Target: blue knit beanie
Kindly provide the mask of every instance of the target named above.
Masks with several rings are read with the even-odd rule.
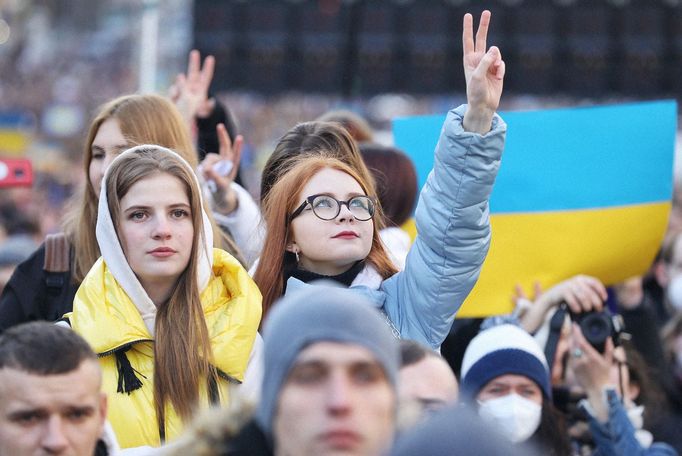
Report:
[[[495,378],[506,374],[514,374],[526,376],[535,382],[540,388],[547,399],[551,399],[551,390],[549,369],[544,353],[532,336],[518,326],[507,324],[503,324],[483,331],[472,339],[464,354],[461,371],[461,389],[464,395],[475,398],[481,389],[489,382]]]
[[[264,345],[264,373],[260,401],[257,407],[255,419],[268,438],[272,439],[273,422],[280,392],[293,365],[300,352],[309,345],[322,341],[345,343],[362,346],[370,351],[383,368],[390,383],[395,390],[399,365],[399,343],[380,314],[365,298],[355,291],[320,285],[316,285],[287,295],[273,307],[265,322],[263,333]]]

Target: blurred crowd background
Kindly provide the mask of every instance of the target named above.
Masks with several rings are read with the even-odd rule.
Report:
[[[508,73],[502,110],[534,109],[682,97],[682,2],[678,0],[155,0],[0,0],[0,157],[29,157],[35,173],[32,188],[5,188],[0,191],[0,226],[17,220],[34,230],[37,240],[57,229],[64,203],[81,177],[82,146],[86,128],[97,106],[118,95],[140,91],[166,93],[177,73],[186,69],[188,50],[195,48],[218,59],[212,92],[234,110],[247,143],[241,168],[247,189],[257,192],[260,169],[279,136],[298,122],[312,119],[332,108],[348,108],[367,118],[383,142],[391,143],[390,120],[398,116],[441,113],[464,100],[460,40],[462,13],[492,9],[495,25],[488,44],[499,45],[507,62]]]

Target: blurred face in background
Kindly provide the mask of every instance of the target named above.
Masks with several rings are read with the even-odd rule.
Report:
[[[458,383],[450,367],[444,359],[438,356],[428,355],[419,361],[401,368],[399,374],[399,395],[402,401],[416,401],[424,411],[433,411],[456,401],[458,396]]]
[[[382,367],[369,350],[358,345],[329,342],[317,342],[302,350],[293,366],[281,391],[274,420],[275,456],[312,456],[337,455],[374,456],[384,454],[393,439],[396,404],[396,394]]]
[[[492,380],[481,389],[477,396],[477,400],[481,402],[502,397],[511,394],[516,394],[540,405],[542,404],[542,393],[540,388],[534,381],[523,375],[509,374],[505,374]]]
[[[93,141],[91,148],[91,159],[89,167],[89,180],[97,196],[99,196],[102,179],[106,170],[113,159],[122,152],[130,147],[121,130],[118,121],[114,118],[110,118],[101,124]]]

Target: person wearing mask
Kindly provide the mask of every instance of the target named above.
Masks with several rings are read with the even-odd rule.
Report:
[[[202,192],[192,166],[178,154],[158,145],[142,145],[119,154],[109,166],[102,181],[98,209],[96,232],[99,249],[102,254],[85,277],[74,299],[73,311],[64,317],[72,328],[89,342],[99,357],[104,376],[103,389],[109,396],[109,418],[122,447],[156,446],[177,436],[198,410],[214,404],[228,404],[233,391],[228,386],[242,383],[241,389],[257,389],[260,381],[259,342],[257,332],[261,314],[261,295],[241,264],[225,251],[213,248],[213,232],[202,202]]]
[[[482,331],[472,339],[464,354],[461,373],[461,396],[476,409],[482,419],[498,430],[514,444],[531,446],[542,450],[543,454],[562,455],[571,455],[571,449],[566,429],[557,410],[553,406],[548,364],[540,347],[532,336],[519,327],[511,324],[502,324]]]

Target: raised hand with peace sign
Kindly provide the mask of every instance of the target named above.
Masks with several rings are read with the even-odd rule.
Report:
[[[220,146],[219,153],[208,153],[200,165],[199,169],[204,179],[209,183],[209,187],[212,193],[213,206],[216,211],[223,214],[229,214],[236,209],[239,201],[235,191],[231,189],[231,185],[237,175],[241,154],[243,139],[242,135],[237,135],[233,144],[226,130],[225,124],[220,123],[217,127],[218,138]]]
[[[463,63],[467,88],[467,97],[468,107],[463,124],[465,130],[484,134],[490,131],[493,116],[499,105],[503,87],[503,82],[505,71],[505,65],[500,51],[495,45],[487,49],[487,36],[491,15],[490,11],[486,10],[482,13],[475,39],[473,32],[473,18],[471,14],[465,14],[463,22]]]

